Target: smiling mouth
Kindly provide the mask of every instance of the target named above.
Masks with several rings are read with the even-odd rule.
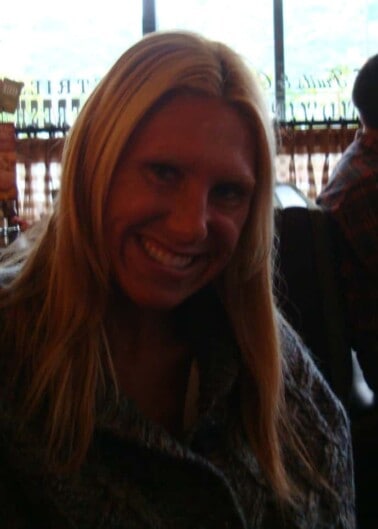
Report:
[[[189,256],[176,253],[170,251],[154,242],[149,239],[141,238],[140,241],[143,248],[147,255],[156,262],[164,266],[170,267],[178,269],[184,269],[190,266],[195,260],[195,256]]]

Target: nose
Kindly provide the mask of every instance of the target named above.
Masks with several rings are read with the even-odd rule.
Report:
[[[170,231],[177,243],[186,245],[197,244],[205,240],[208,233],[208,228],[209,216],[207,194],[205,190],[197,189],[186,193],[182,193],[175,197],[176,199],[172,205],[168,221]]]

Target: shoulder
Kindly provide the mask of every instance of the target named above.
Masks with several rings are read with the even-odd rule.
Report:
[[[285,392],[289,414],[298,424],[299,429],[306,433],[306,427],[324,441],[333,445],[336,444],[348,450],[349,438],[349,422],[345,411],[341,403],[334,394],[312,359],[310,353],[299,337],[286,321],[282,318],[280,322],[280,329],[283,359],[284,363],[284,378]]]
[[[378,193],[378,151],[368,148],[369,142],[369,137],[365,134],[360,134],[344,152],[341,158],[334,168],[329,182],[319,195],[317,202],[328,209],[333,210],[351,203],[370,200],[372,194],[376,197]]]
[[[308,498],[312,498],[316,489],[319,495],[319,511],[330,523],[329,527],[354,527],[354,495],[352,447],[349,421],[343,406],[333,393],[311,358],[309,353],[296,335],[286,323],[281,322],[281,331],[285,370],[285,391],[288,419],[298,439],[307,460],[320,478],[315,481],[304,472],[304,481],[301,486]],[[288,465],[294,475],[302,472],[298,467],[298,458],[289,457]]]

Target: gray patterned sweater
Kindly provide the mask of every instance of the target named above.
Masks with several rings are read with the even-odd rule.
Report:
[[[205,323],[197,334],[199,393],[197,416],[180,441],[141,415],[134,403],[124,397],[115,405],[110,397],[101,410],[90,450],[81,471],[69,476],[59,476],[45,469],[41,454],[43,439],[28,429],[20,426],[5,401],[0,402],[0,529],[282,529],[354,529],[354,501],[349,426],[344,412],[299,341],[286,324],[282,323],[282,344],[286,365],[285,377],[286,395],[290,414],[317,469],[326,477],[337,494],[332,494],[320,485],[315,486],[297,460],[287,450],[285,455],[292,475],[303,492],[303,500],[295,507],[279,508],[246,440],[237,411],[238,388],[241,365],[239,352],[230,334]]]

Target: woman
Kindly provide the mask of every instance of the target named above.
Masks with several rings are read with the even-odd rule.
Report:
[[[257,83],[235,53],[225,46],[188,33],[165,33],[148,36],[125,53],[91,95],[69,134],[64,152],[61,190],[54,214],[14,280],[0,293],[2,339],[1,372],[4,380],[1,393],[2,512],[24,528],[34,518],[36,527],[177,528],[239,527],[350,528],[354,526],[352,477],[349,434],[346,416],[295,336],[279,315],[273,302],[271,278],[273,167],[273,133]]]

